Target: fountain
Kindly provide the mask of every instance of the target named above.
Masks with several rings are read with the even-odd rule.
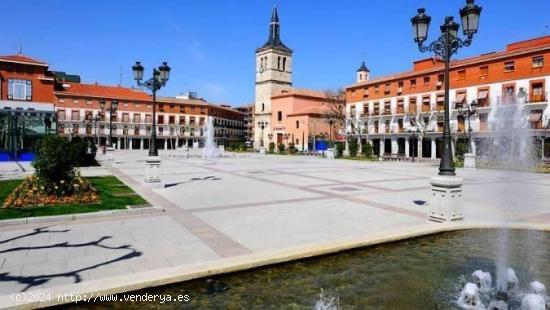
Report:
[[[479,295],[479,290],[477,284],[471,283],[467,283],[463,289],[457,302],[458,306],[463,309],[484,309],[484,307],[480,300]]]
[[[208,159],[217,158],[221,156],[221,153],[214,140],[214,132],[215,130],[213,124],[213,117],[209,116],[204,126],[204,132],[206,136],[205,139],[205,143],[204,147],[202,151],[202,159]]]

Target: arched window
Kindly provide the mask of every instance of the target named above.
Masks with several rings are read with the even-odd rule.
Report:
[[[279,56],[278,58],[277,69],[280,70],[281,68],[281,57]]]
[[[267,56],[264,57],[265,63],[265,68],[263,69],[267,69],[268,61],[268,60]]]
[[[278,111],[277,118],[278,121],[282,121],[282,111]]]
[[[261,61],[261,65],[260,65],[264,70],[265,68],[264,63],[264,59],[262,56]]]
[[[266,104],[262,103],[261,108],[262,112],[265,111],[265,105]]]
[[[283,69],[281,70],[286,71],[286,57],[284,57],[283,60]]]
[[[362,80],[363,78],[362,74],[359,74],[359,80]]]

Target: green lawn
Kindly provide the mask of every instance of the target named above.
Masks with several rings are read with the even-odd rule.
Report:
[[[58,205],[38,207],[32,207],[21,209],[10,209],[0,208],[0,220],[40,216],[60,215],[101,211],[104,210],[125,209],[127,205],[138,205],[147,203],[146,201],[122,183],[115,176],[108,176],[104,177],[90,177],[88,178],[100,194],[100,203],[84,204],[76,204]],[[0,206],[9,193],[23,180],[9,180],[7,181],[0,181]]]

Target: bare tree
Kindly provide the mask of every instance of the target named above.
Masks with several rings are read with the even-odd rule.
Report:
[[[334,122],[333,124],[341,128],[345,123],[346,118],[345,105],[345,90],[341,89],[337,89],[335,90],[326,90],[325,93],[327,106],[327,110],[324,114],[324,118],[328,120],[330,119]]]

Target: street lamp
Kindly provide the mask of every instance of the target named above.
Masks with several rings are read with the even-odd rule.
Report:
[[[452,140],[450,127],[449,80],[450,62],[451,56],[461,48],[469,46],[475,33],[477,33],[481,8],[474,4],[474,0],[466,0],[466,6],[458,11],[461,17],[464,39],[458,37],[459,24],[454,21],[452,16],[445,17],[445,22],[440,26],[441,36],[428,45],[423,45],[427,38],[431,17],[425,14],[425,8],[418,9],[418,14],[411,19],[415,41],[421,52],[431,51],[442,58],[445,65],[444,73],[445,91],[444,124],[443,139],[444,145],[439,168],[439,175],[431,178],[432,200],[429,205],[428,219],[432,221],[443,222],[463,219],[463,211],[461,203],[463,178],[456,177],[452,151]]]
[[[143,79],[144,68],[140,62],[136,62],[132,68],[133,74],[138,86],[145,87],[151,91],[153,96],[153,116],[152,114],[153,121],[151,135],[151,143],[150,143],[148,156],[158,156],[158,153],[156,145],[156,92],[161,88],[167,84],[165,83],[169,80],[171,68],[167,64],[167,62],[163,62],[163,64],[157,68],[153,68],[152,77],[145,82],[141,82]]]
[[[430,21],[431,17],[426,14],[424,8],[418,9],[418,14],[411,19],[414,36],[414,40],[418,45],[419,50],[422,52],[430,51],[443,58],[445,65],[444,77],[445,83],[445,101],[444,124],[444,130],[443,134],[444,146],[438,174],[451,176],[455,175],[455,170],[452,153],[452,143],[449,120],[449,75],[450,59],[453,54],[457,52],[459,48],[470,46],[474,35],[478,31],[479,18],[482,8],[474,4],[474,0],[467,0],[465,7],[459,10],[462,23],[463,33],[467,38],[464,40],[458,37],[459,24],[454,21],[452,16],[447,16],[444,23],[440,26],[441,36],[436,40],[426,46],[422,44],[427,40]]]
[[[411,135],[412,139],[412,162],[415,162],[415,154],[418,142],[418,140],[417,140],[421,131],[419,127],[415,125],[408,127],[407,132]]]
[[[169,79],[171,69],[167,64],[167,62],[163,62],[163,64],[157,68],[153,68],[152,77],[142,83],[143,78],[144,68],[139,61],[132,66],[133,76],[138,86],[148,88],[152,93],[153,116],[152,114],[153,120],[151,134],[151,140],[147,157],[146,162],[145,182],[150,183],[161,182],[159,172],[161,161],[158,155],[156,144],[156,92],[163,87],[164,87]]]
[[[471,116],[475,115],[476,113],[477,106],[477,102],[478,101],[474,100],[469,104],[470,105],[462,103],[458,105],[457,106],[458,114],[462,115],[467,117],[468,121],[468,153],[472,153],[471,140],[472,127],[471,126]]]
[[[108,138],[107,145],[110,149],[112,146],[112,114],[117,112],[118,106],[118,101],[116,100],[111,101],[111,106],[107,109],[105,109],[106,102],[102,99],[99,103],[100,103],[100,107],[102,111],[106,111],[108,112],[109,120],[109,134]]]
[[[260,147],[262,148],[264,147],[264,143],[263,139],[264,135],[264,129],[268,126],[268,122],[264,121],[259,121],[258,124],[261,130],[261,134]]]

